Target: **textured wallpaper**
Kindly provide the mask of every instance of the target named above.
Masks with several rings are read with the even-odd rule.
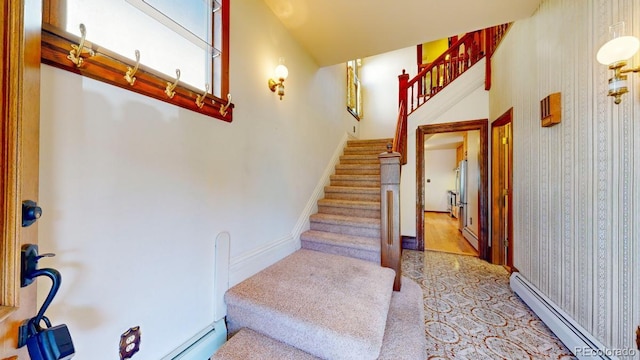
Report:
[[[531,18],[516,22],[493,57],[493,75],[490,96],[490,122],[513,106],[514,181],[514,263],[521,273],[609,349],[635,349],[635,329],[640,323],[640,80],[639,74],[629,74],[629,93],[625,94],[620,105],[614,105],[612,98],[607,96],[607,82],[612,72],[595,60],[596,51],[609,39],[608,26],[625,20],[627,33],[640,37],[640,0],[550,0],[544,2]],[[539,100],[554,92],[562,93],[562,123],[550,128],[541,128]],[[629,63],[640,66],[640,56],[636,55]]]

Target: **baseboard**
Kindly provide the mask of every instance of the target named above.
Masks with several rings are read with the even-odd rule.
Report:
[[[402,249],[415,250],[421,250],[419,249],[418,249],[417,238],[414,236],[401,236],[402,248]]]
[[[289,255],[300,248],[300,234],[310,228],[309,216],[317,211],[317,201],[324,196],[324,187],[330,183],[330,177],[333,173],[345,146],[349,138],[349,134],[345,132],[336,148],[323,173],[290,234],[254,250],[248,253],[235,258],[231,259],[230,263],[229,280],[229,287],[233,286]]]
[[[208,359],[226,342],[227,336],[227,332],[226,325],[224,320],[220,320],[208,326],[182,345],[167,355],[162,358],[162,360],[197,360]]]
[[[477,235],[475,234],[470,230],[466,227],[465,227],[462,232],[463,236],[475,249],[477,252],[479,249],[479,241]]]
[[[519,273],[513,273],[510,278],[510,282],[511,288],[551,330],[578,359],[617,359],[617,357],[608,355],[614,352],[605,347],[599,342],[585,329],[527,280]]]
[[[250,252],[231,259],[230,265],[229,286],[232,287],[285,257],[299,249],[299,240],[295,241],[291,234],[258,248]]]

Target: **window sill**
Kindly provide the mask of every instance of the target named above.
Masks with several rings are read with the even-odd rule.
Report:
[[[83,52],[83,63],[79,68],[67,58],[72,44],[76,45],[81,41],[77,36],[64,32],[49,25],[43,24],[42,34],[41,61],[46,64],[103,82],[190,110],[227,122],[232,122],[234,105],[208,93],[201,108],[196,103],[196,99],[202,92],[185,84],[180,84],[174,89],[175,94],[171,99],[165,92],[167,84],[176,81],[141,64],[135,75],[136,80],[132,87],[123,77],[129,66],[133,67],[129,60],[85,40],[84,47],[95,51],[95,55],[89,57]]]

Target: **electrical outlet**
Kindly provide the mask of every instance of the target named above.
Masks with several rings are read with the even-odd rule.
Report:
[[[121,335],[120,339],[119,348],[120,360],[130,359],[133,355],[139,351],[140,347],[141,336],[140,327],[136,326],[129,329]]]

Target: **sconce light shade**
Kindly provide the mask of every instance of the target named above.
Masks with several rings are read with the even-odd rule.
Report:
[[[286,79],[288,76],[288,70],[286,66],[282,64],[279,64],[275,69],[274,74],[277,79],[282,80],[286,80]]]
[[[279,59],[280,64],[276,67],[274,71],[274,75],[276,79],[269,79],[268,82],[269,89],[277,94],[281,101],[284,94],[284,87],[283,83],[288,76],[288,70],[284,63],[284,58]]]
[[[627,87],[627,77],[625,73],[640,71],[640,67],[630,68],[625,68],[628,59],[635,55],[640,48],[640,40],[633,36],[626,36],[624,33],[625,22],[620,22],[609,27],[609,31],[611,38],[608,42],[601,46],[596,55],[597,61],[604,65],[614,72],[612,77],[608,80],[608,96],[612,96],[616,105],[621,103],[621,96],[629,91]]]
[[[633,56],[640,48],[640,40],[633,36],[622,36],[613,39],[604,44],[598,51],[596,57],[598,62],[604,65],[610,65],[621,61],[625,61]]]

